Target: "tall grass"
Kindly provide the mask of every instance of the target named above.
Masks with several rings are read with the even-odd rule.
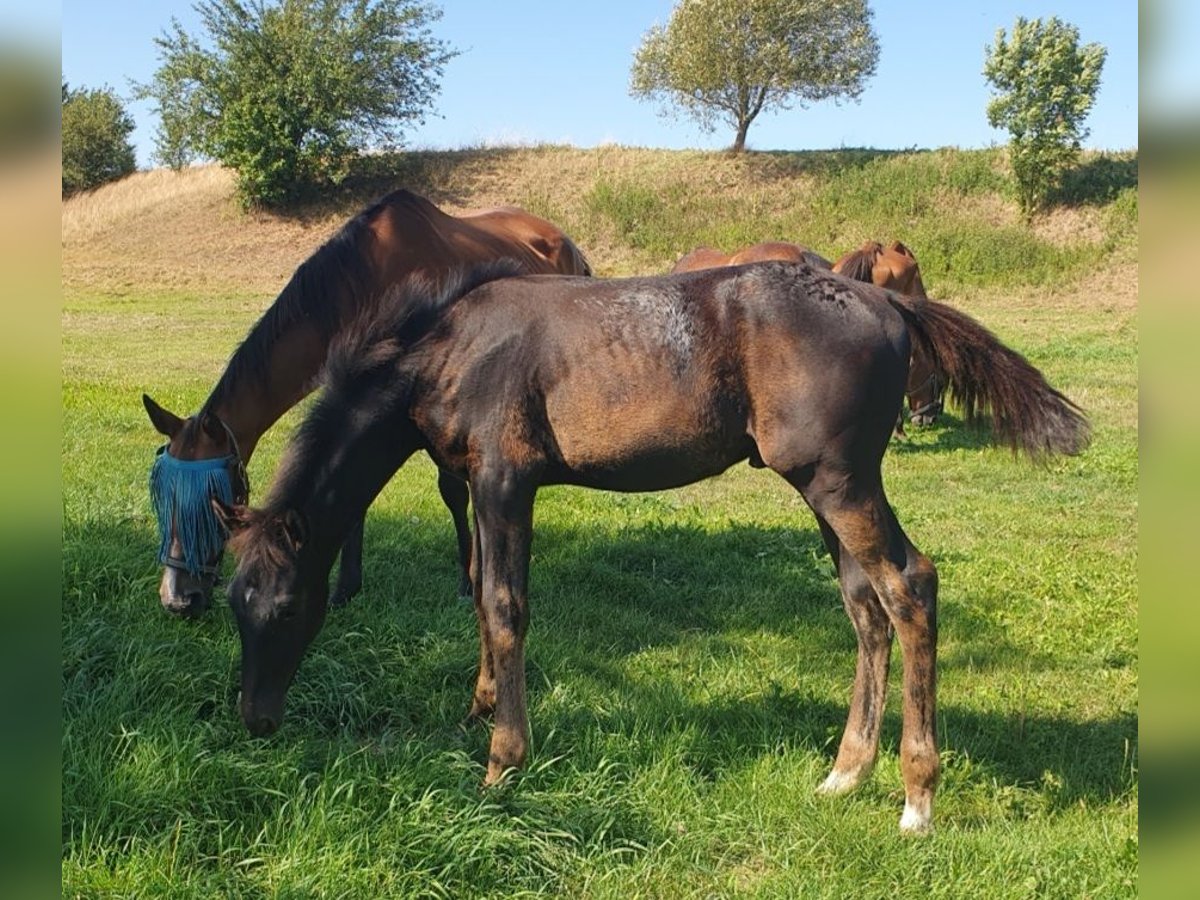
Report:
[[[743,467],[679,491],[627,496],[553,487],[539,494],[532,572],[528,673],[533,750],[528,768],[504,788],[482,792],[488,729],[463,725],[478,652],[472,609],[454,597],[453,537],[427,460],[412,461],[383,492],[368,517],[364,594],[332,616],[300,669],[282,731],[264,742],[247,738],[235,711],[239,649],[231,612],[221,602],[200,622],[175,621],[160,610],[146,477],[156,441],[137,398],[145,389],[179,412],[195,410],[271,292],[188,283],[176,290],[88,280],[117,242],[107,231],[64,259],[63,382],[63,704],[62,879],[64,895],[564,897],[1135,896],[1138,860],[1137,412],[1136,193],[1128,186],[1058,210],[1059,219],[1029,232],[1009,219],[1002,158],[995,152],[769,154],[735,161],[719,155],[538,148],[422,159],[432,193],[453,193],[462,206],[498,202],[500,190],[564,224],[603,273],[662,270],[683,249],[789,236],[828,254],[873,235],[911,243],[931,281],[1028,357],[1093,416],[1096,441],[1082,456],[1035,467],[998,449],[951,414],[890,448],[883,467],[889,495],[907,532],[940,566],[940,740],[944,769],[933,839],[900,838],[899,685],[894,671],[878,772],[857,795],[830,801],[812,793],[830,764],[845,717],[856,645],[809,511],[781,479]],[[260,498],[301,408],[268,433],[250,468]],[[197,234],[237,227],[220,241],[272,239],[273,219],[223,221],[217,212],[192,221]],[[212,284],[235,285],[264,257],[230,254],[210,258]],[[219,195],[196,207],[221,210]]]

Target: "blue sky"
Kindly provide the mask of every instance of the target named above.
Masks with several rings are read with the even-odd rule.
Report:
[[[705,134],[687,119],[662,118],[654,105],[633,100],[627,90],[631,57],[645,29],[668,18],[674,0],[569,0],[559,3],[525,0],[445,0],[434,33],[463,53],[448,64],[434,116],[408,133],[409,147],[449,148],[481,144],[560,142],[586,147],[608,142],[637,146],[720,148],[732,142],[732,130]],[[986,124],[987,85],[981,73],[985,48],[999,27],[1010,29],[1015,17],[1058,17],[1079,27],[1082,42],[1099,42],[1109,49],[1100,92],[1089,120],[1088,147],[1124,150],[1138,145],[1138,4],[1129,0],[929,0],[873,0],[874,24],[882,45],[879,66],[858,103],[824,103],[758,118],[749,132],[750,149],[812,149],[864,146],[891,148],[955,146],[984,147],[1007,138]],[[191,33],[199,33],[190,0],[66,0],[62,5],[62,76],[74,86],[110,86],[127,98],[130,80],[149,81],[158,63],[153,41],[175,15]],[[1161,29],[1158,56],[1169,64],[1155,68],[1157,95],[1173,108],[1196,105],[1196,44],[1183,40],[1178,29]],[[139,165],[150,166],[156,118],[148,104],[131,103]],[[1186,0],[1167,0],[1159,6],[1173,7]]]

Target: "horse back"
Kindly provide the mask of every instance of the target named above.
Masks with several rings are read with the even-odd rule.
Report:
[[[861,407],[871,399],[875,356],[891,358],[897,385],[875,393],[894,398],[893,408],[878,415],[884,444],[899,405],[909,348],[903,321],[884,299],[864,297],[860,287],[802,265],[766,265],[654,278],[595,280],[529,277],[491,281],[454,306],[421,358],[423,390],[414,415],[440,461],[464,475],[494,448],[503,448],[508,461],[543,470],[545,480],[622,490],[658,489],[700,480],[754,454],[757,430],[807,427],[812,441],[844,427],[845,404]],[[865,361],[867,375],[854,374]]]
[[[394,283],[411,274],[422,274],[439,284],[453,271],[505,258],[512,259],[522,272],[533,274],[590,274],[586,260],[561,229],[549,222],[515,207],[506,207],[475,212],[462,216],[450,215],[426,199],[407,191],[397,191],[385,199],[373,210],[369,225],[373,235],[371,254],[382,283]]]

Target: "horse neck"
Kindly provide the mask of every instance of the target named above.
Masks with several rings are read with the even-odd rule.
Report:
[[[403,463],[421,446],[421,436],[408,418],[406,405],[378,392],[367,402],[342,405],[336,400],[324,400],[313,413],[322,419],[315,435],[307,421],[280,464],[266,507],[278,511],[294,508],[302,512],[310,530],[311,550],[330,565],[355,522],[361,520],[370,504]]]
[[[283,414],[311,392],[326,357],[332,335],[322,335],[319,329],[310,324],[298,324],[270,342],[266,360],[251,361],[243,356],[259,351],[251,350],[249,339],[236,351],[205,406],[228,425],[237,441],[244,462],[250,459],[260,438]]]

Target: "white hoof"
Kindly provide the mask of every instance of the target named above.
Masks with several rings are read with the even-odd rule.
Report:
[[[932,833],[933,827],[931,809],[927,806],[923,810],[911,804],[906,800],[905,807],[899,823],[900,830],[903,834],[920,835],[927,835]]]
[[[817,789],[817,794],[833,796],[847,793],[858,787],[866,778],[868,772],[855,773],[849,772],[842,772],[835,769],[830,773],[822,784]]]

